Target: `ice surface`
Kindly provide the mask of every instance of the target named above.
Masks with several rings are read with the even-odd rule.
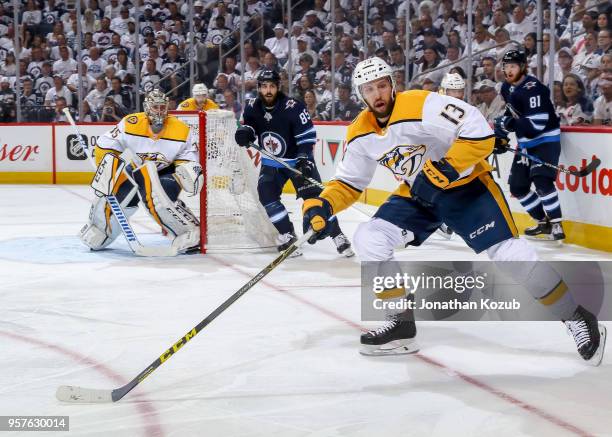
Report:
[[[306,247],[304,256],[286,261],[117,404],[63,405],[54,398],[57,387],[66,384],[110,390],[126,383],[270,261],[274,254],[229,254],[180,256],[172,259],[144,259],[133,256],[121,237],[106,251],[91,253],[75,237],[87,218],[91,193],[86,186],[0,186],[0,339],[2,358],[0,377],[0,415],[70,415],[70,436],[393,436],[466,436],[470,435],[519,436],[612,435],[612,363],[607,356],[599,369],[583,365],[561,323],[423,323],[419,325],[420,355],[374,358],[357,354],[360,329],[359,265],[357,260],[339,258],[330,240]],[[398,259],[478,259],[462,242],[433,236],[425,246],[398,251]],[[537,248],[544,259],[611,259],[610,254],[573,247],[544,243]],[[142,212],[132,219],[137,234],[149,243],[166,244],[152,221]],[[340,215],[341,225],[350,237],[364,215],[350,210]],[[291,196],[284,198],[299,229],[299,206]]]

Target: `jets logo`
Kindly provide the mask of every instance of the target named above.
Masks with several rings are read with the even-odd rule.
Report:
[[[284,139],[278,134],[274,132],[267,131],[261,134],[261,142],[265,150],[269,152],[278,157],[283,157],[287,149],[286,143]]]
[[[528,89],[530,89],[536,86],[536,82],[534,81],[530,81],[525,84],[525,88]]]
[[[387,168],[397,177],[408,177],[416,172],[420,168],[426,149],[426,145],[398,145],[383,155],[377,162]]]
[[[292,99],[288,99],[286,103],[286,108],[284,109],[290,109],[294,107],[296,103],[296,101]]]

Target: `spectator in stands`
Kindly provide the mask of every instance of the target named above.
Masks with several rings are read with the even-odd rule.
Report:
[[[607,13],[603,12],[598,15],[597,22],[597,27],[600,31],[603,30],[612,30],[612,24],[609,17],[609,12]]]
[[[245,90],[248,91],[255,90],[257,86],[257,77],[261,69],[259,62],[258,56],[251,55],[248,60],[244,74],[245,84]]]
[[[598,32],[597,37],[597,43],[598,47],[595,52],[596,54],[601,55],[609,52],[612,46],[611,33],[610,29],[603,29]]]
[[[337,92],[337,98],[333,101],[329,101],[322,115],[326,120],[341,121],[351,121],[358,115],[362,108],[351,99],[351,93],[352,89],[350,83],[342,83],[338,85]],[[334,107],[334,117],[332,120],[332,103]]]
[[[489,34],[494,35],[497,30],[501,28],[505,28],[505,26],[509,24],[508,16],[501,8],[497,8],[494,12],[492,22],[490,26],[489,26],[487,30]]]
[[[214,20],[214,25],[211,29],[210,27],[207,35],[205,41],[207,43],[211,46],[218,46],[222,43],[224,39],[232,33],[232,30],[226,26],[225,18],[222,16],[217,16]],[[211,24],[213,21],[211,18]]]
[[[228,76],[224,73],[219,73],[216,78],[213,84],[214,89],[212,90],[213,99],[222,109],[225,103],[225,91],[229,89],[233,91],[230,84]]]
[[[328,102],[332,100],[331,86],[331,82],[329,74],[324,74],[318,78],[315,84],[314,90],[318,107],[320,113],[324,110]],[[323,119],[322,115],[319,116]]]
[[[102,109],[101,122],[111,122],[115,123],[120,121],[126,115],[127,115],[125,111],[120,108],[112,97],[106,97]]]
[[[94,46],[89,49],[89,54],[86,58],[85,55],[83,58],[88,67],[88,71],[95,77],[102,75],[107,65],[107,61],[100,56],[100,48]]]
[[[488,56],[493,56],[497,60],[501,60],[505,52],[510,49],[515,47],[509,44],[510,36],[508,30],[503,28],[497,30],[495,34],[494,41],[496,47],[491,50],[488,55],[482,55],[483,57]]]
[[[584,39],[584,43],[582,47],[576,54],[573,61],[573,69],[577,71],[587,58],[594,56],[599,56],[594,52],[597,48],[597,37],[595,32],[590,32],[585,35]]]
[[[306,91],[313,89],[313,83],[308,75],[300,75],[296,83],[293,96],[294,97],[299,100],[304,101],[304,96]]]
[[[121,45],[121,37],[118,33],[114,33],[111,38],[111,45],[107,48],[106,48],[102,54],[102,58],[104,58],[108,65],[112,65],[116,62],[117,54],[120,50],[124,51],[129,52],[129,49]]]
[[[421,74],[426,72],[437,67],[441,63],[441,58],[440,53],[431,47],[426,47],[423,52],[423,59],[417,71],[417,74]],[[423,75],[420,78],[421,82],[425,78],[430,78],[435,85],[439,84],[444,74],[444,69],[440,69]]]
[[[131,59],[129,59],[125,50],[119,50],[117,53],[117,59],[114,65],[116,72],[123,71],[127,74],[135,76],[135,68],[134,64]]]
[[[54,107],[56,102],[58,98],[63,98],[66,105],[71,106],[72,104],[72,96],[70,90],[64,85],[64,81],[61,76],[56,74],[53,78],[54,87],[50,88],[46,93],[45,98],[44,105],[50,107]]]
[[[293,64],[293,70],[298,69],[301,55],[306,54],[310,55],[312,62],[312,67],[316,69],[318,62],[318,57],[316,53],[312,50],[308,48],[310,40],[308,36],[304,35],[300,35],[296,40],[297,44],[297,48],[292,49],[292,57],[291,61]],[[289,61],[283,68],[288,69]]]
[[[394,71],[401,70],[405,69],[405,61],[404,52],[401,46],[396,45],[391,48],[390,53],[390,57],[391,63],[389,64]]]
[[[561,125],[582,125],[587,124],[591,121],[593,112],[592,103],[587,100],[585,87],[580,77],[576,74],[570,73],[564,77],[562,84],[562,101],[561,106],[557,107],[556,111],[560,118]]]
[[[266,40],[264,44],[269,48],[271,53],[275,55],[275,56],[281,63],[285,63],[288,53],[288,40],[285,34],[285,27],[279,23],[274,26],[274,30],[275,36]]]
[[[53,118],[50,120],[53,122],[68,122],[67,118],[63,111],[67,107],[69,106],[65,97],[59,96],[56,100],[53,106]]]
[[[13,52],[7,53],[0,69],[0,75],[5,76],[15,76],[17,72],[17,66],[15,60],[15,56]]]
[[[512,22],[507,24],[505,28],[508,32],[511,39],[519,41],[523,40],[523,36],[536,30],[533,21],[527,18],[526,16],[524,7],[520,4],[518,4],[513,8],[512,17]]]
[[[311,89],[305,91],[303,98],[306,109],[311,119],[315,121],[321,120],[321,116],[317,107],[317,103],[316,96],[315,92]]]
[[[110,4],[106,6],[104,12],[104,16],[110,19],[111,20],[115,18],[120,16],[121,5],[120,5],[118,0],[110,0]]]
[[[572,72],[573,53],[569,47],[563,47],[557,52],[558,66],[562,77]]]
[[[225,106],[224,109],[234,112],[237,119],[241,119],[240,118],[242,112],[242,108],[241,104],[237,101],[236,97],[236,93],[230,89],[226,89],[224,92],[224,102]]]
[[[530,32],[524,36],[523,41],[523,46],[528,62],[537,52],[537,40],[536,42],[537,34],[534,32]]]
[[[61,76],[65,81],[76,71],[77,67],[77,62],[70,57],[68,47],[62,45],[59,49],[60,59],[54,62],[53,67],[53,73]]]
[[[96,114],[101,119],[103,105],[106,97],[109,91],[107,85],[106,79],[102,77],[96,80],[96,85],[94,89],[89,92],[85,99],[87,101],[92,112]]]
[[[603,73],[602,79],[599,83],[601,90],[601,94],[594,103],[593,125],[603,125],[610,126],[612,123],[612,72]]]
[[[81,27],[83,34],[88,32],[92,34],[100,30],[101,26],[100,21],[95,15],[93,9],[87,8],[84,12],[81,21]]]
[[[109,17],[105,16],[106,17],[101,18],[100,25],[100,31],[93,33],[93,41],[97,47],[104,51],[107,48],[112,44],[111,39],[114,32],[110,28],[110,24],[111,22]]]
[[[54,86],[54,81],[52,75],[52,63],[49,61],[45,61],[43,64],[41,73],[39,77],[34,81],[34,88],[35,92],[39,93],[44,96],[46,96],[47,91]]]
[[[312,62],[313,62],[312,58],[309,53],[305,53],[300,56],[299,63],[299,68],[294,72],[295,76],[296,83],[302,76],[308,77],[310,83],[314,83],[316,71],[312,67]]]
[[[145,94],[153,90],[158,83],[161,85],[161,81],[162,77],[161,73],[157,70],[156,63],[153,59],[148,59],[144,64],[145,70],[141,76],[141,94],[144,93]],[[166,87],[159,86],[163,89]]]
[[[112,77],[111,84],[111,88],[107,93],[106,97],[111,97],[122,111],[126,113],[130,112],[134,109],[132,102],[132,94],[127,88],[123,86],[121,78],[117,77]]]
[[[94,88],[96,84],[96,79],[88,73],[88,69],[86,63],[82,62],[81,65],[81,78],[80,82],[82,83],[83,98],[88,94],[90,90]],[[79,78],[78,71],[77,71],[68,78],[66,84],[67,88],[73,93],[77,93],[78,91]],[[78,100],[78,97],[75,98]]]
[[[275,55],[271,52],[268,52],[264,55],[263,60],[263,64],[264,68],[273,70],[278,71],[279,69],[278,61]]]
[[[490,49],[496,44],[491,38],[484,25],[480,24],[475,24],[474,29],[474,38],[472,42],[472,52],[475,53],[486,49]]]
[[[497,93],[494,82],[488,79],[485,79],[475,85],[475,89],[477,89],[481,103],[478,107],[479,110],[487,120],[488,122],[493,123],[495,118],[504,114],[505,110],[505,103],[501,95]]]

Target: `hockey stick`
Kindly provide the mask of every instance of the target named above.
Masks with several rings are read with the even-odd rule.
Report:
[[[312,236],[315,231],[311,229],[291,245],[275,259],[207,316],[163,353],[136,377],[124,386],[111,390],[94,389],[75,386],[59,386],[55,395],[59,401],[73,403],[102,403],[117,402],[176,353],[180,349],[256,284],[286,259]]]
[[[325,189],[325,186],[320,182],[312,178],[306,176],[300,171],[292,167],[282,160],[278,158],[266,150],[251,142],[250,141],[249,146],[257,150],[265,156],[270,159],[280,164],[297,175],[303,178],[307,181],[316,186],[322,189]],[[361,213],[371,219],[372,215],[365,211],[359,208],[354,205],[351,205],[351,209],[352,208]]]
[[[581,169],[573,171],[545,162],[534,156],[514,148],[507,146],[507,149],[538,163],[561,172],[564,173],[579,177],[583,177],[588,175],[594,171],[601,163],[600,158],[594,158],[588,165]],[[506,108],[511,114],[514,119],[519,119],[521,115],[510,103],[506,103]]]
[[[507,146],[506,147],[508,150],[525,157],[535,162],[556,170],[563,173],[568,174],[579,177],[583,177],[588,175],[592,173],[601,163],[600,159],[596,157],[588,164],[584,167],[579,170],[570,170],[544,161],[535,156],[529,154],[518,149]]]
[[[122,232],[129,246],[136,255],[150,257],[176,256],[178,252],[174,247],[147,247],[142,245],[137,238],[117,198],[113,195],[106,195],[105,198],[112,212],[119,224]],[[95,170],[97,167],[93,155],[87,144],[84,140],[79,129],[67,107],[63,111],[68,121],[75,131],[80,146]]]

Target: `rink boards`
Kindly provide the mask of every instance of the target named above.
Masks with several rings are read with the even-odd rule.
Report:
[[[589,176],[581,179],[561,173],[556,181],[566,222],[567,242],[602,250],[612,251],[612,216],[608,213],[612,208],[612,128],[563,128],[560,164],[571,169],[579,168],[597,156],[602,162],[601,166]],[[74,134],[69,125],[60,124],[5,124],[0,137],[0,183],[79,184],[89,182],[92,175],[90,165],[80,151]],[[317,130],[317,143],[315,147],[315,158],[323,180],[327,182],[333,175],[337,164],[341,161],[346,147],[345,136],[347,123],[337,122],[320,122],[316,124]],[[362,200],[375,205],[381,204],[397,186],[398,182],[388,170],[379,167],[369,188],[364,192]],[[511,154],[507,153],[498,157],[493,163],[497,170],[494,174],[504,191],[508,192],[507,179],[512,158]],[[113,124],[86,124],[81,124],[81,131],[91,146],[95,145],[98,137]],[[507,195],[510,205],[520,229],[528,224],[529,220],[518,202]]]

